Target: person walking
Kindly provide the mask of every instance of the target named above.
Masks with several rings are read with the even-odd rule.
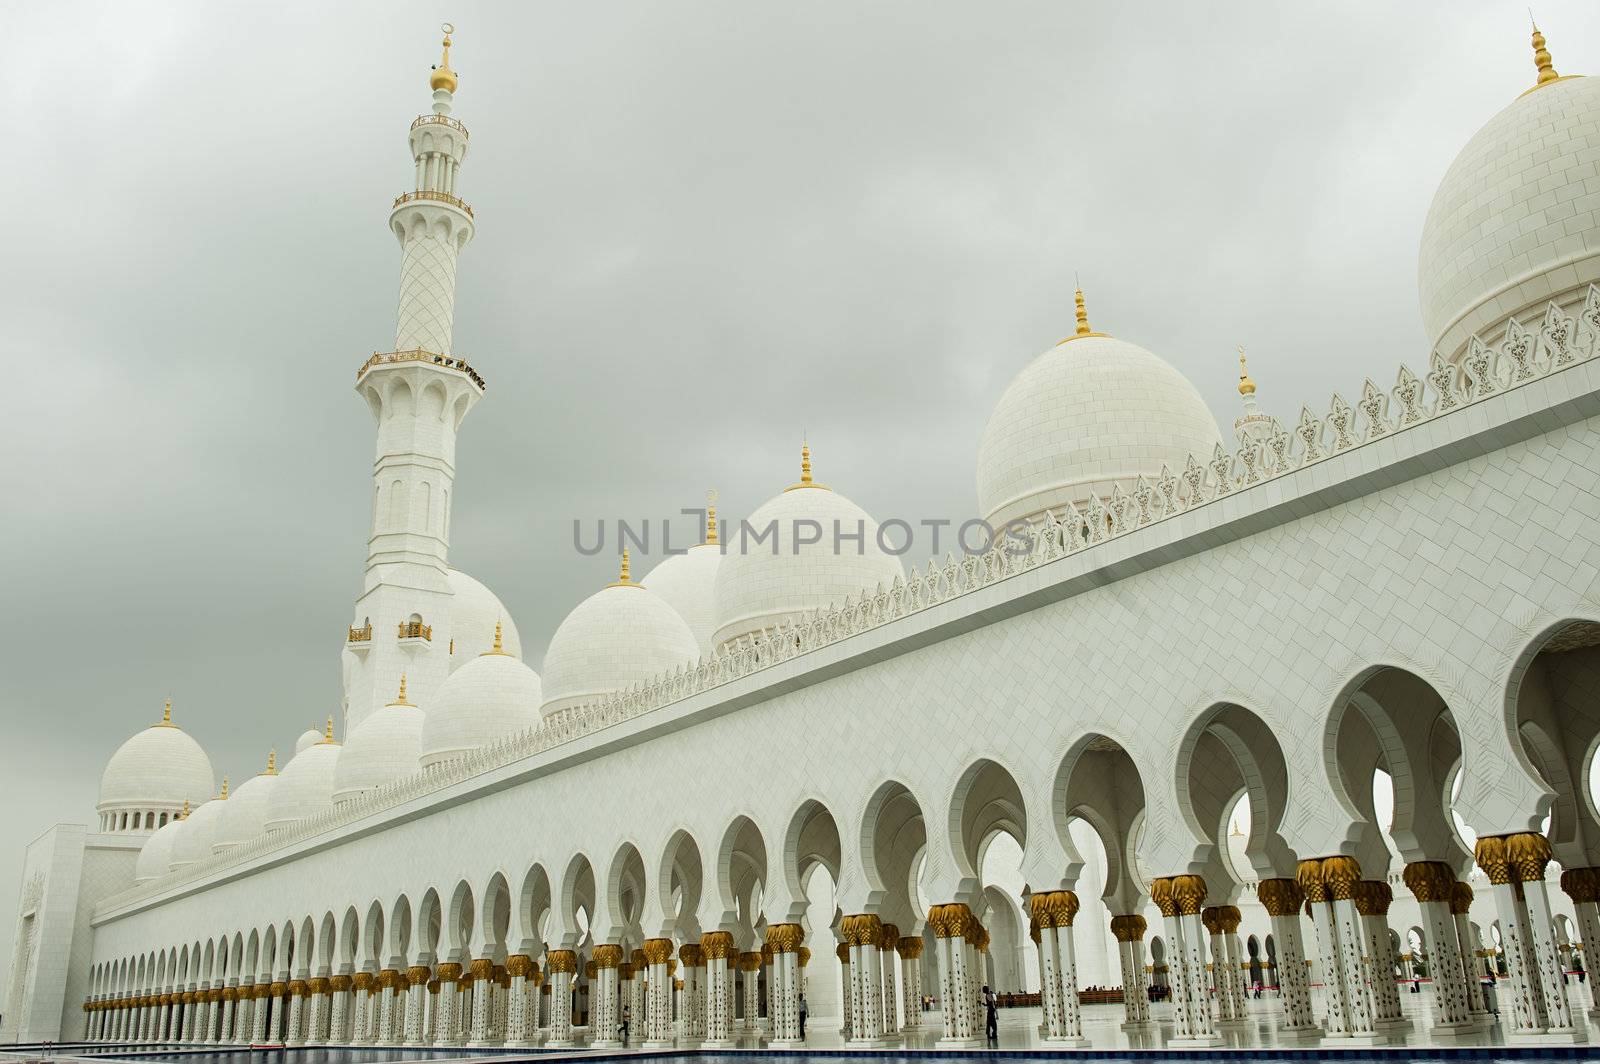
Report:
[[[997,1007],[995,995],[988,985],[983,985],[982,990],[982,997],[985,1005],[986,1023],[986,1037],[988,1041],[998,1043]]]
[[[628,1043],[631,1017],[631,1006],[624,1004],[621,1014],[620,1029],[621,1040],[625,1046]]]
[[[805,994],[800,994],[798,1002],[799,1036],[803,1041],[806,1036],[806,1025],[809,1011]]]

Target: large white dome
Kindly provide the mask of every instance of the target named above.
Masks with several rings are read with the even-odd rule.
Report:
[[[684,619],[653,591],[629,579],[625,551],[621,579],[588,597],[568,614],[551,639],[544,661],[545,696],[541,712],[545,718],[570,708],[598,700],[652,680],[673,669],[694,663],[699,657],[699,645]]]
[[[295,754],[297,755],[305,750],[322,742],[325,733],[317,727],[312,727],[301,733],[297,738],[295,745]]]
[[[1600,79],[1576,77],[1556,79],[1547,52],[1536,62],[1545,81],[1511,102],[1469,141],[1449,167],[1435,195],[1424,226],[1419,255],[1419,295],[1427,336],[1433,348],[1449,360],[1457,358],[1473,333],[1491,345],[1499,341],[1511,316],[1533,327],[1551,300],[1571,311],[1592,283],[1600,282],[1600,106]],[[1535,49],[1542,49],[1543,39],[1535,36]]]
[[[131,737],[112,755],[103,772],[97,809],[102,813],[133,812],[176,813],[186,801],[196,806],[210,799],[216,781],[208,756],[195,740],[171,722],[169,701],[162,723],[147,728]]]
[[[1180,474],[1190,453],[1208,460],[1221,437],[1213,416],[1193,385],[1171,365],[1140,346],[1089,330],[1080,305],[1079,332],[1036,358],[1012,381],[992,413],[979,450],[977,488],[980,510],[997,535],[1012,520],[1038,518],[1048,509],[1086,502],[1092,492],[1106,499],[1116,484],[1131,492],[1141,474],[1153,480],[1165,465]]]
[[[178,835],[171,854],[170,866],[173,870],[183,868],[210,857],[213,852],[212,846],[219,818],[228,798],[227,781],[224,777],[222,789],[218,796],[194,809],[186,819],[184,830]]]
[[[450,607],[450,638],[454,643],[449,665],[452,671],[492,648],[497,623],[501,626],[502,650],[519,661],[522,656],[520,637],[514,622],[502,603],[485,585],[460,570],[448,569],[447,578],[452,597]]]
[[[136,860],[135,873],[135,882],[141,882],[160,877],[170,871],[174,850],[186,820],[174,818],[160,828],[146,840]]]
[[[269,795],[264,827],[269,833],[285,830],[302,820],[326,810],[331,804],[334,777],[342,746],[331,737],[331,719],[326,733],[317,743],[298,752],[280,774]]]
[[[808,447],[803,452],[802,481],[762,505],[746,521],[753,535],[728,536],[725,555],[715,577],[716,645],[800,618],[814,610],[841,604],[852,595],[891,586],[904,571],[898,559],[879,546],[877,523],[854,502],[811,479]],[[758,544],[753,537],[764,534],[769,527],[775,530],[776,546],[769,538]],[[796,542],[812,538],[820,530],[818,542]]]
[[[384,708],[368,715],[347,737],[335,773],[332,799],[336,805],[350,801],[367,791],[415,774],[418,770],[425,716],[420,709],[406,700],[403,684],[398,699]]]
[[[492,646],[490,650],[476,656],[455,670],[441,685],[422,718],[420,734],[420,763],[424,768],[453,759],[502,738],[535,727],[539,721],[538,708],[543,698],[540,676],[514,656]],[[389,712],[382,709],[374,717]]]
[[[266,770],[247,780],[232,793],[220,811],[212,841],[212,852],[223,852],[257,837],[263,833],[272,793],[279,779],[276,769],[276,756],[274,751],[269,757]]]
[[[702,656],[710,653],[716,625],[715,592],[715,578],[723,557],[720,546],[715,543],[704,543],[691,548],[686,553],[666,557],[641,581],[642,585],[668,604],[681,616],[694,636]]]

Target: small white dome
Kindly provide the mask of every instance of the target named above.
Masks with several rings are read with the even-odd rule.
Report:
[[[219,796],[193,809],[185,821],[185,828],[177,837],[171,856],[170,867],[175,870],[183,868],[210,857],[213,852],[212,846],[218,821],[227,802],[227,784],[225,778],[223,789]]]
[[[420,764],[425,768],[451,759],[505,737],[537,726],[539,719],[538,710],[542,697],[540,676],[510,654],[491,649],[458,667],[440,687],[427,711],[422,714],[420,737]]]
[[[622,578],[586,599],[569,613],[551,639],[545,658],[545,696],[541,712],[545,718],[570,708],[598,700],[655,679],[673,669],[696,662],[700,649],[685,620],[656,593],[629,579],[625,551]]]
[[[416,773],[421,755],[424,713],[406,700],[403,685],[398,699],[384,708],[368,715],[347,737],[335,773],[332,798],[335,805],[343,804],[368,791]]]
[[[1115,485],[1132,492],[1140,475],[1155,480],[1164,465],[1181,474],[1189,454],[1208,460],[1222,438],[1211,412],[1188,379],[1162,359],[1135,344],[1089,331],[1080,305],[1080,332],[1036,358],[1012,381],[992,413],[978,453],[977,490],[980,510],[997,536],[1010,521],[1037,519],[1048,509],[1085,504],[1092,493],[1108,499]]]
[[[1573,77],[1544,83],[1515,99],[1472,137],[1451,164],[1437,190],[1425,221],[1419,252],[1419,296],[1427,337],[1434,349],[1447,359],[1457,359],[1473,333],[1491,345],[1499,341],[1510,316],[1533,328],[1549,302],[1571,309],[1600,278],[1600,211],[1593,200],[1600,183],[1600,79]]]
[[[140,731],[130,738],[112,755],[103,772],[97,809],[102,812],[126,810],[176,813],[186,801],[196,806],[208,800],[216,784],[209,758],[194,739],[170,721],[170,701],[163,722]]]
[[[745,522],[753,532],[730,534],[714,582],[716,620],[715,645],[803,618],[812,611],[843,604],[850,596],[890,587],[904,572],[901,562],[880,547],[877,522],[848,498],[811,480],[808,447],[803,449],[802,481],[761,505]],[[754,538],[770,529],[775,530],[776,546],[769,537],[758,544]],[[820,534],[818,542],[799,542]]]
[[[641,581],[642,585],[666,602],[683,618],[696,640],[702,656],[710,654],[716,625],[715,592],[715,578],[723,557],[720,546],[712,542],[690,548],[686,553],[665,558]]]
[[[322,742],[324,738],[324,731],[315,727],[312,727],[299,735],[295,744],[295,750],[296,756],[305,750]]]
[[[447,578],[452,597],[449,609],[449,630],[453,648],[449,664],[452,671],[491,648],[497,623],[502,626],[502,650],[519,661],[522,656],[520,637],[513,620],[500,600],[485,585],[460,570],[448,569]]]
[[[278,782],[275,752],[269,758],[268,769],[245,781],[223,804],[212,840],[212,852],[223,852],[253,839],[264,833],[266,820],[272,793]]]
[[[154,832],[146,841],[137,857],[135,871],[135,882],[143,882],[169,873],[176,843],[180,837],[185,820],[174,818]]]
[[[314,744],[297,753],[279,775],[269,794],[264,827],[268,834],[283,830],[330,807],[335,773],[342,748],[336,741],[324,736]]]

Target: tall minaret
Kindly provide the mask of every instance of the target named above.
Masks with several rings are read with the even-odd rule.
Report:
[[[1241,397],[1244,412],[1235,422],[1236,438],[1241,446],[1256,444],[1265,445],[1272,436],[1275,428],[1274,419],[1260,410],[1255,397],[1256,385],[1249,375],[1243,346],[1238,348],[1239,364],[1239,378],[1238,391]]]
[[[444,24],[443,59],[431,72],[432,110],[411,122],[408,145],[414,162],[415,188],[395,199],[388,222],[403,251],[394,349],[372,355],[358,371],[356,386],[379,425],[374,465],[372,518],[363,593],[356,605],[345,657],[346,727],[352,727],[387,700],[403,675],[409,675],[412,694],[423,706],[447,673],[450,639],[447,558],[457,430],[484,390],[484,382],[463,359],[454,356],[452,339],[457,256],[474,234],[473,210],[455,194],[468,143],[468,129],[450,114],[458,79],[450,64],[452,26]]]

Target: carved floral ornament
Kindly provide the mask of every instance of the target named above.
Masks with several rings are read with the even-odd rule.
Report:
[[[1411,891],[1418,902],[1448,902],[1452,900],[1457,880],[1453,868],[1442,862],[1412,862],[1402,870],[1402,880]]]
[[[1118,941],[1127,942],[1134,942],[1142,940],[1147,930],[1147,921],[1142,915],[1134,914],[1112,916],[1110,923],[1110,929]]]
[[[1590,867],[1565,869],[1561,874],[1560,885],[1563,891],[1568,894],[1575,904],[1580,904],[1600,902],[1600,869]]]
[[[1077,896],[1073,891],[1060,890],[1033,894],[1029,901],[1030,915],[1040,928],[1055,927],[1053,928],[1070,927],[1081,905]]]
[[[743,638],[656,679],[600,701],[575,707],[542,725],[496,741],[445,764],[377,788],[268,837],[263,836],[107,898],[105,911],[159,894],[173,886],[279,850],[631,720],[757,672],[1095,546],[1099,544],[1419,425],[1593,358],[1600,350],[1600,288],[1591,285],[1575,317],[1549,303],[1537,330],[1510,319],[1504,340],[1492,347],[1472,337],[1458,367],[1434,353],[1425,374],[1400,366],[1394,387],[1385,392],[1371,380],[1363,381],[1355,407],[1335,393],[1323,418],[1304,406],[1292,433],[1279,425],[1265,446],[1252,441],[1236,451],[1189,457],[1179,473],[1165,467],[1154,480],[1139,476],[1131,494],[1118,487],[1110,502],[1093,496],[1083,511],[1069,504],[1026,531],[1026,549],[1014,554],[997,545],[981,555],[935,558],[906,577],[774,629]]]
[[[1553,857],[1548,838],[1536,832],[1520,832],[1506,835],[1480,837],[1476,842],[1474,856],[1476,862],[1494,885],[1543,880],[1545,870]]]
[[[1297,880],[1288,878],[1273,878],[1260,881],[1257,888],[1257,896],[1270,916],[1280,917],[1293,916],[1298,913],[1300,906],[1306,901],[1304,892]]]

